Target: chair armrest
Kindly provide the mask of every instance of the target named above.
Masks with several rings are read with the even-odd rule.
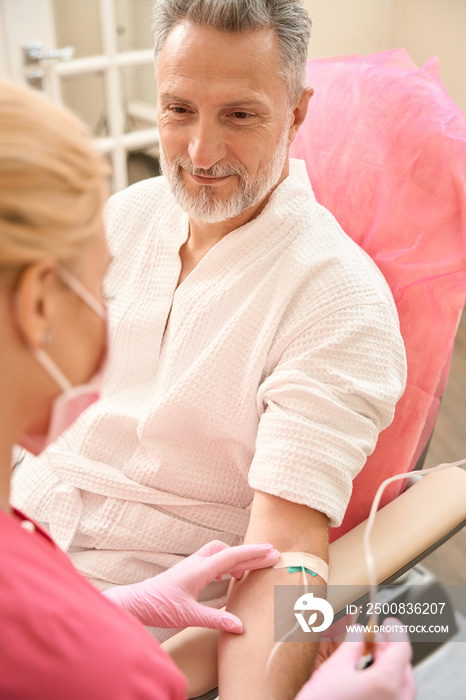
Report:
[[[466,472],[457,466],[427,475],[379,511],[376,516],[371,538],[371,543],[378,583],[390,583],[439,546],[464,525],[466,517]],[[332,600],[332,588],[329,598],[336,613],[367,592],[369,582],[364,553],[363,538],[366,520],[330,545],[330,563],[329,586],[347,586],[348,590],[336,590]],[[346,600],[347,594],[354,600]]]
[[[162,647],[171,657],[177,666],[187,678],[188,684],[187,693],[189,698],[195,698],[217,687],[218,679],[217,649],[219,632],[211,629],[191,627],[178,633],[161,644]]]

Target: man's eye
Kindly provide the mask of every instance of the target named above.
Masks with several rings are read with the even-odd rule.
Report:
[[[169,111],[179,114],[183,114],[187,113],[188,110],[186,108],[180,107],[169,107]]]
[[[245,112],[238,111],[233,113],[232,112],[232,116],[237,119],[242,120],[244,120],[253,116],[252,114]]]

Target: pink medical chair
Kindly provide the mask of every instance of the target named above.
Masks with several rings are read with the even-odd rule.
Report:
[[[316,60],[308,62],[308,84],[315,90],[306,119],[291,148],[291,157],[304,159],[317,200],[332,212],[344,230],[370,255],[386,278],[395,299],[408,360],[408,382],[391,426],[381,433],[376,449],[353,484],[353,493],[342,526],[331,531],[330,583],[360,585],[360,594],[367,590],[367,574],[362,543],[363,526],[379,484],[390,476],[413,470],[424,452],[436,420],[440,398],[446,385],[455,334],[466,297],[466,121],[440,81],[438,60],[434,58],[419,70],[403,48],[367,56]],[[379,583],[392,581],[463,526],[466,518],[466,472],[458,467],[427,476],[403,493],[406,484],[400,480],[386,490],[372,535]],[[191,678],[191,692],[197,696],[216,685],[216,633],[187,630],[163,644]],[[342,607],[351,601],[341,600]]]
[[[366,518],[378,485],[389,476],[414,469],[433,430],[441,396],[446,385],[455,334],[466,296],[466,123],[463,114],[447,93],[440,79],[438,59],[432,58],[421,70],[415,66],[403,48],[368,56],[318,60],[308,62],[308,84],[316,89],[306,118],[291,148],[290,156],[304,159],[317,200],[333,213],[345,232],[363,248],[377,264],[390,286],[396,303],[408,360],[408,380],[405,392],[397,407],[394,422],[380,436],[376,449],[353,484],[353,494],[342,526],[331,533],[331,540],[336,539]],[[382,504],[389,502],[403,490],[403,482],[397,482],[385,495]]]

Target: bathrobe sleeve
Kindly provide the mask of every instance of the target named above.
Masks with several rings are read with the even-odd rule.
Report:
[[[249,473],[249,483],[253,488],[323,512],[328,516],[331,526],[339,526],[351,495],[352,482],[375,447],[379,432],[388,426],[393,418],[395,405],[403,391],[406,379],[404,348],[393,318],[393,309],[382,302],[355,305],[341,308],[326,315],[318,322],[296,334],[283,349],[273,369],[261,385],[258,394],[258,410],[261,414],[256,444],[256,450]]]

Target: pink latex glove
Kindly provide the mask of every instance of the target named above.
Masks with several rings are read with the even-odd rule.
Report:
[[[270,567],[277,563],[280,553],[269,544],[265,543],[244,545],[231,547],[220,541],[212,541],[187,558],[161,574],[141,582],[129,585],[115,587],[104,592],[104,595],[119,607],[131,613],[145,625],[168,628],[184,628],[189,626],[208,627],[234,633],[241,633],[243,629],[241,621],[231,613],[202,605],[197,600],[200,593],[207,584],[214,580],[221,580],[223,574],[229,573],[235,578],[240,579],[245,571]]]
[[[374,644],[374,664],[363,670],[356,670],[356,664],[364,652],[364,641],[345,641],[315,672],[297,695],[295,700],[415,700],[416,690],[411,664],[412,651],[407,635],[403,632],[389,633]],[[397,619],[387,618],[383,624],[392,626],[401,624]]]

